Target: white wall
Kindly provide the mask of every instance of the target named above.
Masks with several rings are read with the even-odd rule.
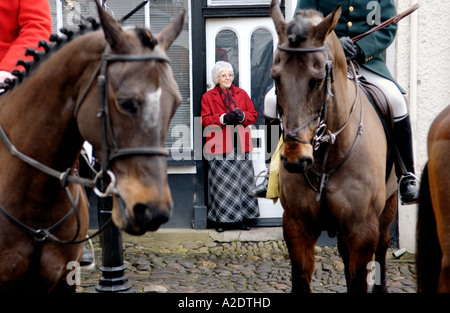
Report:
[[[399,27],[396,42],[396,77],[398,81],[407,92],[407,96],[410,103],[410,112],[412,123],[414,141],[416,174],[420,175],[423,167],[427,160],[427,136],[430,125],[434,119],[450,102],[450,36],[448,32],[450,28],[450,19],[448,15],[450,11],[450,1],[432,0],[397,0],[397,11],[401,12],[418,2],[421,6],[416,12],[399,22]],[[415,240],[416,214],[417,206],[399,206],[400,246],[411,252],[415,252]]]

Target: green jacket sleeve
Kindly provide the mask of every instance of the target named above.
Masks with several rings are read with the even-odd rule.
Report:
[[[371,34],[358,41],[357,44],[362,50],[365,56],[365,64],[371,60],[376,56],[385,51],[392,43],[394,41],[397,29],[397,24],[392,24],[386,27]],[[392,17],[396,15],[396,11],[395,4],[393,0],[379,0],[380,7],[379,11],[380,15],[380,22],[383,22]]]

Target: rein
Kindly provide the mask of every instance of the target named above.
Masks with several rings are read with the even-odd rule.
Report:
[[[313,167],[310,168],[318,179],[319,184],[319,188],[314,187],[309,178],[306,170],[303,174],[310,188],[317,193],[316,200],[319,201],[322,197],[323,192],[330,177],[339,170],[339,169],[351,155],[355,149],[363,131],[363,106],[361,101],[360,121],[357,133],[354,141],[350,149],[347,153],[336,166],[327,172],[325,171],[326,165],[328,161],[331,145],[335,143],[337,137],[349,124],[355,110],[359,92],[359,84],[356,82],[355,98],[352,105],[348,119],[341,128],[333,132],[327,128],[326,122],[328,110],[328,101],[329,97],[334,97],[331,88],[332,83],[334,82],[332,61],[329,56],[328,43],[323,46],[312,48],[298,48],[284,47],[278,44],[278,49],[287,53],[296,54],[320,52],[326,52],[327,59],[325,68],[326,74],[326,87],[324,90],[324,96],[322,105],[318,113],[316,113],[309,117],[307,121],[293,130],[289,130],[284,120],[284,115],[281,106],[277,104],[277,108],[279,117],[286,139],[299,142],[305,144],[309,144],[313,146],[314,151],[317,151],[323,143],[327,143],[321,170],[318,170]],[[311,139],[307,140],[298,137],[297,133],[308,126],[309,124],[319,118],[318,125],[315,130]],[[354,64],[349,62],[352,69],[353,79],[357,80],[357,76]]]
[[[57,171],[26,155],[17,149],[11,142],[0,124],[0,138],[10,153],[25,163],[39,170],[48,175],[58,179],[65,190],[72,207],[66,215],[59,220],[53,225],[47,228],[34,229],[26,225],[11,215],[0,204],[0,213],[4,216],[14,225],[29,235],[34,239],[35,251],[35,258],[39,255],[44,241],[49,240],[61,244],[79,244],[87,241],[99,234],[111,221],[111,217],[93,234],[80,240],[76,240],[79,234],[80,228],[80,221],[78,209],[79,192],[78,187],[75,199],[72,196],[68,187],[68,183],[74,183],[86,187],[93,188],[94,192],[100,197],[107,197],[117,192],[115,185],[115,175],[110,169],[111,162],[118,158],[134,155],[155,155],[168,156],[168,150],[162,147],[145,147],[119,148],[113,135],[107,95],[108,94],[107,65],[111,62],[121,62],[156,61],[170,63],[170,60],[166,56],[155,54],[131,55],[114,55],[110,54],[110,47],[107,45],[101,61],[90,80],[86,88],[75,105],[74,116],[75,119],[81,105],[84,101],[96,78],[98,79],[99,97],[99,106],[97,117],[101,118],[102,148],[102,168],[93,180],[70,175],[72,169],[70,168],[63,172]],[[77,221],[77,229],[75,234],[71,240],[61,240],[51,233],[58,228],[74,213]],[[99,179],[104,179],[104,173],[110,176],[110,184],[105,188],[105,192],[100,191],[97,187]],[[108,138],[113,144],[113,148],[112,153]]]

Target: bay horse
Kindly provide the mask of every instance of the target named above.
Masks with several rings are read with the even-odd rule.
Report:
[[[446,107],[433,121],[428,134],[428,160],[422,174],[417,225],[417,250],[416,259],[418,292],[429,293],[435,292],[450,293],[450,168],[448,164],[448,158],[450,154],[450,106]]]
[[[358,86],[348,78],[348,74],[355,75],[353,70],[349,74],[347,61],[339,41],[333,30],[340,16],[341,10],[340,4],[326,17],[314,10],[297,11],[296,18],[287,24],[276,0],[271,1],[270,11],[279,39],[271,71],[276,87],[279,117],[283,129],[284,143],[281,152],[281,164],[279,174],[280,200],[284,210],[282,226],[292,265],[292,292],[311,292],[310,283],[314,268],[314,245],[323,230],[327,230],[330,236],[337,235],[339,252],[343,259],[348,292],[367,292],[373,253],[381,271],[374,274],[381,284],[374,284],[373,291],[386,291],[385,280],[385,259],[389,241],[389,226],[394,219],[397,207],[396,188],[397,184],[394,172],[390,171],[386,180],[387,141],[382,124],[375,110]]]
[[[101,176],[111,179],[102,196],[113,196],[112,218],[117,227],[131,234],[138,235],[155,230],[171,216],[172,200],[168,184],[165,139],[170,121],[181,100],[181,95],[175,82],[169,60],[165,53],[181,31],[184,19],[184,11],[179,13],[163,31],[154,36],[148,29],[138,27],[125,30],[95,1],[98,8],[101,26],[91,19],[92,29],[86,25],[80,27],[80,33],[62,30],[65,36],[53,36],[50,42],[39,42],[46,52],[26,51],[41,60],[32,65],[23,63],[30,72],[23,77],[16,73],[22,83],[8,82],[13,88],[0,97],[0,123],[1,127],[0,160],[0,292],[23,292],[42,293],[75,291],[75,284],[69,285],[66,277],[73,267],[67,268],[69,261],[80,261],[82,254],[81,240],[86,237],[88,226],[88,212],[86,200],[78,182],[84,182],[74,174],[83,141],[90,141],[102,167]],[[95,185],[98,179],[90,182]]]

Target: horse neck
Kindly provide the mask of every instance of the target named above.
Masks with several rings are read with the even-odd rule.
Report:
[[[0,122],[15,146],[21,151],[31,157],[49,166],[55,166],[60,170],[71,167],[75,161],[83,140],[77,130],[76,122],[73,117],[77,90],[80,78],[86,76],[85,72],[92,72],[94,67],[92,63],[100,59],[102,48],[97,44],[86,44],[82,36],[64,46],[46,61],[20,85],[3,99],[0,110]]]

